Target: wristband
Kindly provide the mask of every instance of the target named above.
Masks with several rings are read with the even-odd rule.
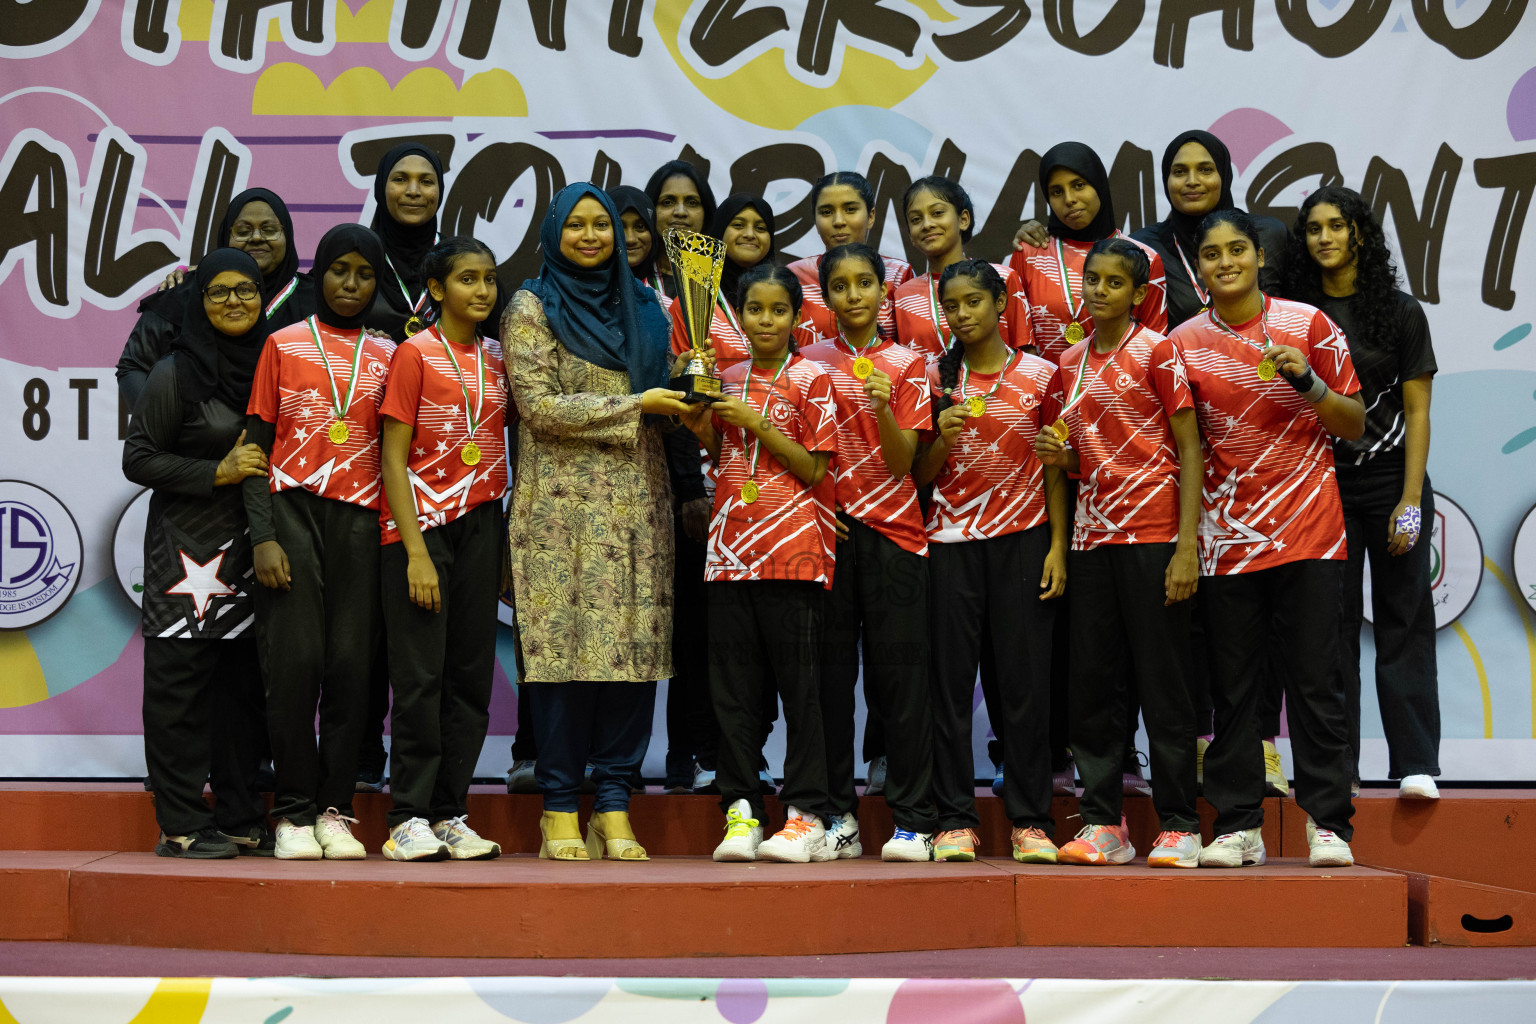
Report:
[[[1415,545],[1420,534],[1422,522],[1420,506],[1408,504],[1394,522],[1394,526],[1396,533],[1407,537],[1409,551]]]
[[[1288,383],[1311,404],[1317,404],[1325,397],[1329,389],[1326,383],[1315,375],[1309,366],[1303,375],[1294,377],[1282,374]]]

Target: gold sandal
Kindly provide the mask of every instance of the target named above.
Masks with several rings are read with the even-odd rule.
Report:
[[[610,859],[629,861],[648,861],[649,857],[644,849],[635,839],[627,811],[593,813],[589,821],[584,850],[590,860],[600,860],[605,854]]]
[[[576,812],[546,812],[541,813],[540,828],[543,839],[539,853],[540,859],[585,861],[589,859],[587,850],[582,843]]]

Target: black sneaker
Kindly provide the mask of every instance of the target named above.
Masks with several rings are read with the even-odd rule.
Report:
[[[240,854],[267,857],[275,856],[275,837],[273,832],[263,824],[253,826],[245,833],[229,834],[221,831],[216,834],[235,846]]]
[[[235,842],[213,828],[206,828],[188,835],[167,835],[162,832],[155,848],[156,856],[194,859],[228,859],[238,857],[239,850]]]
[[[382,793],[386,782],[382,770],[375,773],[370,770],[364,769],[359,771],[355,783],[355,792],[364,793]]]

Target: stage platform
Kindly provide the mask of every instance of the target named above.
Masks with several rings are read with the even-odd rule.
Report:
[[[867,855],[859,860],[810,865],[714,864],[708,858],[723,825],[716,798],[638,794],[631,807],[637,834],[653,855],[651,863],[554,863],[537,860],[539,798],[489,790],[472,793],[469,818],[481,833],[502,843],[508,856],[484,863],[395,864],[374,854],[364,862],[279,862],[265,857],[198,863],[153,857],[152,796],[128,785],[28,785],[0,784],[0,811],[10,825],[0,842],[0,939],[322,955],[559,958],[799,956],[1040,946],[1231,946],[1388,948],[1405,944],[1536,945],[1536,870],[1528,853],[1536,839],[1536,791],[1448,791],[1439,803],[1412,804],[1369,792],[1357,802],[1354,869],[1318,870],[1305,865],[1304,812],[1291,800],[1267,801],[1265,834],[1271,860],[1265,867],[1226,871],[1147,869],[1143,862],[1116,868],[1016,865],[1008,856],[1008,824],[996,797],[980,796],[982,858],[973,864],[884,864],[876,856],[892,825],[878,797],[860,805]],[[372,851],[382,842],[387,795],[358,799],[359,835]],[[1129,798],[1126,806],[1134,841],[1143,856],[1157,830],[1149,799]],[[1059,843],[1078,829],[1075,799],[1055,801]]]

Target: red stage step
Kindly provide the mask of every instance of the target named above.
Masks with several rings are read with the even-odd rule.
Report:
[[[0,938],[53,937],[79,942],[309,954],[584,958],[834,954],[1029,945],[1217,946],[1245,944],[1261,936],[1249,929],[1223,926],[1233,913],[1262,922],[1265,946],[1313,946],[1324,933],[1332,946],[1400,946],[1406,941],[1406,875],[1363,868],[1319,872],[1295,861],[1231,872],[1020,866],[1010,860],[955,864],[886,864],[870,859],[806,865],[716,864],[704,858],[663,858],[640,864],[558,864],[521,856],[480,863],[395,864],[375,857],[363,862],[187,861],[136,854],[34,854],[37,865],[0,868],[0,902],[22,893],[45,911],[33,926],[0,924]],[[68,926],[60,935],[59,906],[68,902]]]

